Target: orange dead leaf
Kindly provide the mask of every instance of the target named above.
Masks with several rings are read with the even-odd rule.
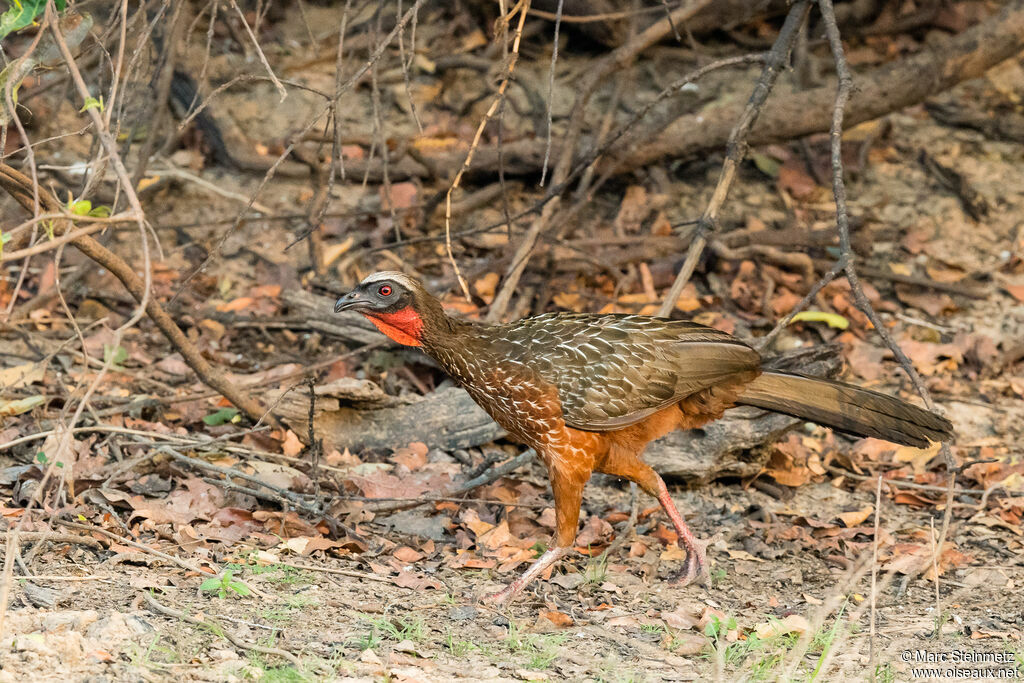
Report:
[[[933,441],[932,445],[926,448],[917,448],[910,446],[900,446],[893,455],[893,462],[898,463],[911,463],[915,475],[923,474],[926,470],[926,466],[939,452],[941,444]]]
[[[853,528],[860,525],[871,516],[874,510],[873,506],[869,505],[856,511],[841,513],[837,516],[843,523],[846,528]]]
[[[290,429],[286,431],[285,438],[282,444],[282,453],[290,457],[296,457],[304,448],[304,446],[295,433]]]
[[[491,550],[495,550],[509,544],[512,539],[507,520],[503,520],[501,523],[484,534],[477,537],[477,545]]]
[[[423,559],[424,555],[421,553],[407,546],[401,546],[393,552],[394,557],[406,564],[411,564]]]
[[[256,285],[250,289],[250,294],[255,297],[276,298],[280,295],[282,288],[279,284]]]
[[[937,501],[909,491],[900,491],[894,495],[893,500],[896,504],[900,504],[919,507],[928,507],[936,505]]]
[[[478,513],[472,509],[467,509],[463,515],[461,522],[471,530],[478,539],[489,531],[494,528],[493,524],[480,520]]]
[[[545,620],[559,629],[568,628],[574,625],[573,619],[567,614],[558,611],[548,610],[540,610],[538,618]]]
[[[1018,301],[1024,303],[1024,285],[1004,285],[1004,289],[1014,298]]]
[[[592,515],[577,535],[575,545],[585,547],[602,543],[609,539],[613,531],[610,524],[596,515]]]
[[[427,464],[426,452],[409,448],[397,448],[391,458],[396,463],[404,466],[411,471],[415,471],[420,469]]]
[[[473,283],[473,288],[477,295],[481,297],[488,305],[493,300],[500,277],[497,272],[488,272]]]
[[[255,300],[253,297],[245,296],[243,297],[239,297],[229,302],[217,305],[216,308],[219,312],[238,312],[243,310],[254,304]]]
[[[658,523],[658,524],[654,531],[653,531],[648,534],[659,540],[664,545],[673,545],[677,543],[678,539],[678,534],[673,530],[669,528],[662,523]]]

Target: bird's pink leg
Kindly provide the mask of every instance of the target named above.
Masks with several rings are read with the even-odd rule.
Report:
[[[481,601],[490,604],[503,605],[517,595],[531,582],[540,575],[550,566],[555,563],[567,554],[571,548],[555,546],[549,549],[539,558],[534,563],[529,569],[499,592],[487,596]]]
[[[658,500],[674,526],[679,536],[679,542],[687,552],[687,556],[684,567],[684,573],[680,580],[681,585],[686,585],[699,578],[702,584],[709,585],[710,574],[706,554],[706,547],[718,539],[714,537],[705,541],[696,538],[690,530],[683,519],[670,496],[664,481],[658,476]]]
[[[556,528],[551,547],[537,559],[527,571],[501,591],[483,599],[483,603],[502,604],[515,596],[549,567],[569,553],[576,536],[584,484],[590,473],[588,469],[583,477],[579,471],[567,471],[557,468],[551,468],[551,480],[555,506]]]

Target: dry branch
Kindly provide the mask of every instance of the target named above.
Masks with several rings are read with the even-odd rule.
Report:
[[[607,76],[626,67],[643,51],[669,35],[676,23],[685,21],[702,8],[710,4],[709,0],[690,0],[597,62],[580,80],[559,158],[552,175],[552,184],[563,190],[576,158],[576,149],[583,130],[587,104],[598,87]],[[540,235],[549,225],[560,203],[559,195],[552,191],[546,199],[546,203],[517,248],[485,319],[492,322],[502,318]],[[505,162],[506,150],[496,150],[496,161],[500,164]],[[545,150],[541,150],[540,168],[544,166],[546,156]]]
[[[698,223],[697,230],[688,250],[686,259],[658,313],[663,317],[670,314],[690,277],[706,244],[708,234],[717,229],[718,213],[725,200],[739,166],[745,156],[749,131],[758,119],[779,74],[785,66],[801,26],[804,22],[810,9],[810,1],[801,1],[793,5],[766,60],[762,72],[744,109],[730,132],[726,156],[719,179],[709,202]]]
[[[88,235],[81,235],[70,242],[84,254],[114,274],[138,302],[146,301],[146,312],[172,345],[205,384],[218,391],[254,421],[266,420],[276,425],[277,419],[268,413],[255,399],[235,387],[219,369],[214,367],[205,359],[158,302],[146,295],[146,284],[126,261]],[[0,163],[0,186],[19,202],[26,211],[33,212],[32,182],[29,178],[5,164]],[[62,212],[63,206],[51,193],[40,188],[39,199],[43,210],[54,213]],[[63,221],[57,223],[57,232],[63,233],[70,224]]]

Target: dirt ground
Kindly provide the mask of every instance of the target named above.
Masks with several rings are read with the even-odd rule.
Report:
[[[860,263],[882,276],[864,275],[873,300],[958,432],[953,455],[961,468],[947,547],[932,553],[943,516],[945,469],[939,454],[852,440],[808,424],[759,449],[765,474],[690,488],[670,481],[673,497],[699,537],[721,536],[711,548],[712,586],[680,586],[672,581],[684,558],[654,501],[642,499],[635,536],[624,526],[631,498],[622,483],[599,476],[587,486],[581,518],[591,540],[504,610],[483,607],[476,598],[499,588],[527,565],[501,552],[536,554],[551,527],[551,498],[543,468],[536,462],[473,493],[470,503],[442,502],[391,515],[360,512],[364,486],[339,485],[340,517],[372,541],[362,553],[333,543],[320,520],[290,518],[270,503],[217,487],[158,457],[112,495],[68,497],[69,515],[174,557],[160,557],[102,536],[22,545],[22,560],[35,577],[14,580],[3,625],[0,681],[592,680],[596,681],[749,680],[917,680],[1024,677],[1024,540],[1020,519],[1024,506],[1024,369],[1019,352],[1024,326],[1024,234],[1024,146],[939,122],[923,107],[915,107],[849,132],[849,199]],[[305,247],[284,250],[301,227],[247,219],[224,242],[221,257],[173,309],[210,354],[241,374],[315,362],[349,348],[330,335],[255,325],[225,333],[213,312],[217,303],[238,301],[283,273],[289,283],[309,264]],[[170,295],[219,238],[211,219],[230,220],[242,206],[222,192],[251,196],[261,177],[213,167],[196,172],[223,191],[213,195],[198,183],[177,182],[145,200],[163,250],[155,285],[160,296]],[[720,220],[732,229],[769,230],[794,214],[804,227],[831,227],[831,195],[808,171],[780,172],[804,166],[795,145],[759,150],[743,170]],[[741,337],[784,314],[798,296],[764,292],[764,271],[749,260],[721,258],[704,263],[692,299],[708,324],[730,324]],[[673,220],[700,215],[722,161],[717,157],[610,182],[588,206],[580,222],[614,223],[637,186]],[[783,334],[775,350],[835,340],[844,345],[847,380],[911,398],[912,387],[837,285],[820,301],[851,320],[846,332],[807,322]],[[335,453],[324,461],[354,481],[463,473],[483,461],[484,451],[469,448],[469,464],[435,448],[417,462],[403,443],[387,453]],[[129,396],[148,377],[193,393],[203,388],[171,362],[163,375],[149,373],[171,354],[157,333],[148,325],[127,337],[125,369],[102,397]],[[389,349],[332,367],[331,373],[376,379],[391,395],[442,379],[405,352]],[[109,330],[131,313],[131,303],[106,273],[92,271],[75,294],[74,309]],[[269,83],[225,93],[220,106],[253,141],[278,138],[286,115],[254,105],[253,92],[272,93]],[[1005,96],[1018,108],[1024,69],[1012,62],[935,99],[959,108]],[[187,434],[223,405],[209,397],[121,419],[120,426]],[[25,470],[40,449],[30,444],[0,451],[1,512],[12,529],[21,514]],[[260,203],[283,215],[310,200],[309,181],[278,176],[260,193]],[[958,172],[988,207],[978,221],[922,161],[921,152]],[[336,186],[330,206],[380,209],[381,188],[352,181]],[[554,307],[598,309],[585,279],[562,275]],[[884,274],[925,273],[935,281],[984,288],[981,297],[898,284]],[[216,537],[203,530],[219,510],[246,510],[243,532]],[[109,439],[81,437],[80,458],[114,462]],[[24,417],[0,424],[1,442],[41,429]],[[827,169],[827,139],[809,140],[810,165]],[[448,82],[444,104],[456,110],[473,86]],[[494,269],[480,254],[462,264],[478,282]],[[288,75],[311,84],[333,78],[327,65]],[[207,511],[194,517],[164,501],[185,490],[196,496],[179,500]],[[206,426],[211,437],[243,433],[249,425],[228,422]],[[366,127],[370,98],[360,98],[345,117]],[[875,485],[878,474],[927,488],[884,487],[877,505]],[[327,244],[364,225],[342,221],[328,225]],[[358,268],[394,267],[397,256],[364,255]],[[415,130],[409,116],[395,107],[392,136]],[[248,446],[288,453],[287,441],[257,437]],[[138,256],[131,232],[112,237],[119,252]],[[445,270],[442,250],[417,264],[433,273]],[[146,443],[130,443],[120,458],[152,454]],[[545,79],[547,61],[539,56],[522,67]],[[525,206],[543,192],[530,186],[513,199]],[[220,579],[174,562],[228,570]],[[85,141],[71,141],[65,154],[89,154]],[[730,87],[746,93],[756,69]],[[372,226],[378,236],[393,227],[386,216]],[[539,265],[526,280],[532,287],[546,275]],[[17,355],[26,339],[6,337]],[[584,69],[569,53],[566,70]],[[477,220],[501,215],[492,205]]]

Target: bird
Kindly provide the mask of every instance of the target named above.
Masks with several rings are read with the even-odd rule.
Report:
[[[793,416],[857,436],[881,438],[899,444],[920,447],[952,439],[953,427],[947,419],[895,397],[834,380],[762,369],[762,357],[754,348],[728,333],[690,321],[640,315],[553,312],[495,325],[452,317],[419,280],[398,271],[381,271],[368,276],[335,303],[334,312],[357,311],[396,343],[421,348],[482,407],[510,436],[533,448],[547,467],[555,505],[555,531],[549,548],[522,574],[502,590],[484,598],[484,603],[505,604],[572,550],[577,531],[584,486],[595,471],[635,482],[642,490],[656,498],[676,530],[686,554],[679,582],[684,585],[698,579],[708,581],[707,541],[696,538],[680,515],[661,476],[640,458],[647,444],[674,430],[699,428],[736,406],[751,406]]]

